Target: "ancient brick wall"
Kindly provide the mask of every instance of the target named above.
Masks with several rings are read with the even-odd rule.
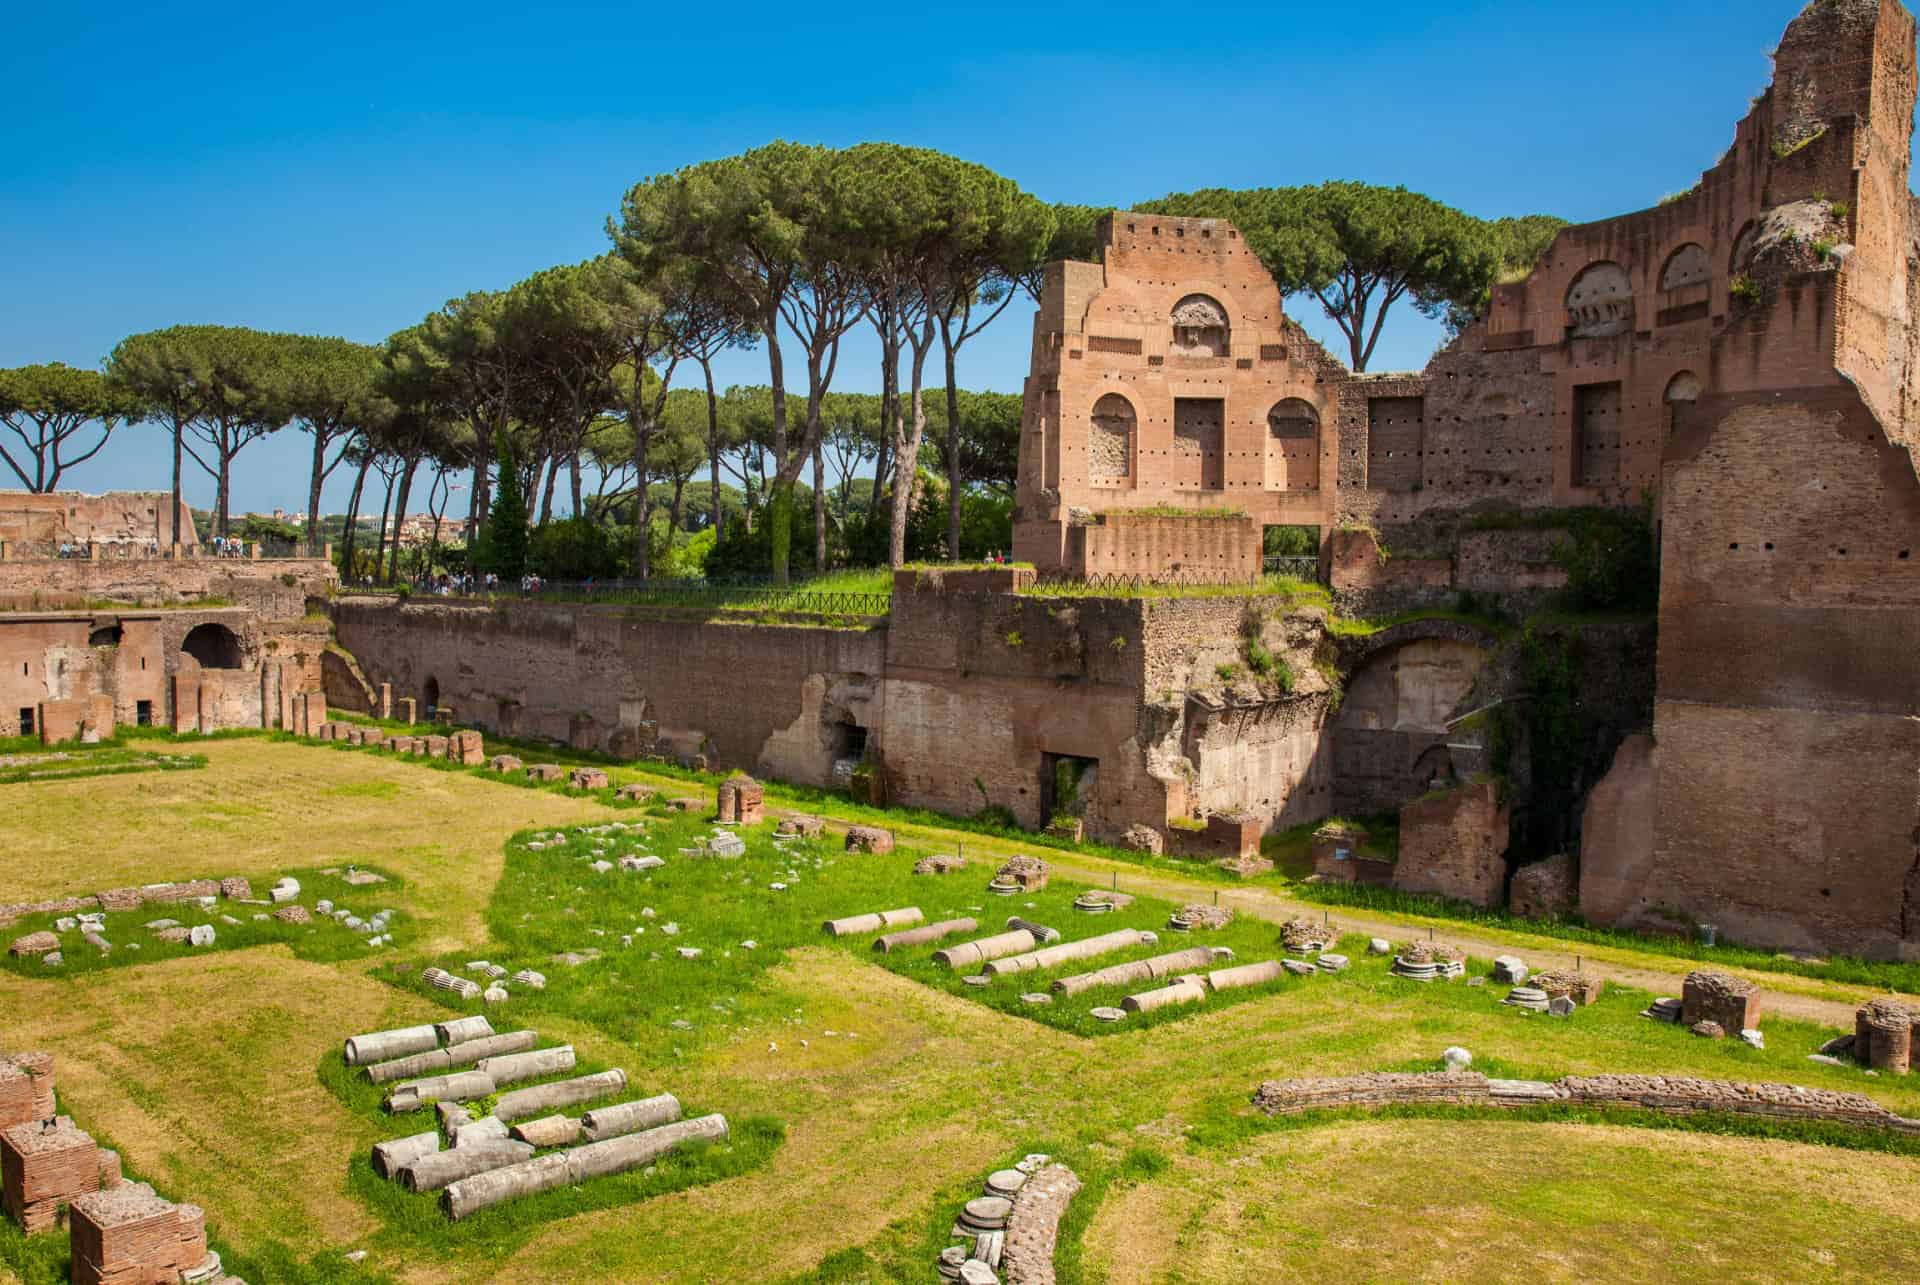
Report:
[[[1509,815],[1492,782],[1475,782],[1437,797],[1422,798],[1406,804],[1400,811],[1400,855],[1394,871],[1394,886],[1402,891],[1434,895],[1485,907],[1500,905],[1505,889]]]
[[[131,606],[166,605],[212,598],[245,607],[268,619],[289,620],[304,616],[309,598],[323,598],[337,582],[337,573],[325,559],[252,560],[199,558],[82,559],[39,558],[0,560],[0,609],[10,606],[23,609],[82,606],[101,601],[124,602]]]
[[[1907,452],[1889,440],[1852,388],[1833,386],[1711,400],[1704,407],[1706,424],[1680,442],[1668,471],[1656,713],[1658,829],[1646,900],[1696,921],[1716,922],[1729,939],[1894,956],[1920,948],[1920,888],[1911,885],[1920,808],[1920,675],[1913,644],[1920,636],[1920,487]],[[1771,324],[1788,330],[1790,297],[1775,301]]]
[[[507,735],[567,741],[580,746],[636,755],[662,739],[690,754],[705,748],[722,764],[807,784],[830,784],[833,760],[843,756],[855,728],[879,728],[878,677],[885,659],[884,632],[675,619],[612,607],[529,603],[495,607],[443,602],[404,604],[346,597],[334,605],[337,636],[373,684],[390,683],[395,694],[451,707],[457,720]]]
[[[1284,315],[1279,289],[1233,227],[1221,221],[1117,212],[1102,224],[1103,263],[1050,265],[1044,281],[1025,400],[1015,527],[1015,555],[1046,570],[1063,569],[1074,516],[1154,506],[1243,509],[1257,530],[1262,524],[1330,525],[1341,376],[1339,365]],[[1107,541],[1143,537],[1137,548],[1092,548],[1093,561],[1136,571],[1168,554],[1145,540],[1165,533],[1131,527],[1106,533]]]
[[[113,492],[97,495],[78,492],[54,492],[43,494],[7,491],[0,493],[0,546],[18,543],[37,545],[86,542],[156,544],[165,549],[172,541],[172,496],[170,492]],[[198,542],[189,506],[183,500],[179,510],[181,545],[190,548]]]
[[[1261,573],[1263,548],[1261,527],[1245,517],[1185,517],[1108,512],[1090,523],[1068,525],[1062,569],[1066,574],[1083,578],[1100,575],[1155,576],[1174,573],[1188,580],[1212,580],[1224,583],[1246,583]]]

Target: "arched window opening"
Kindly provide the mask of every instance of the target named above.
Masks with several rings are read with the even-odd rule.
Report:
[[[1320,423],[1319,414],[1312,404],[1300,398],[1289,398],[1276,403],[1270,410],[1267,417],[1266,474],[1268,488],[1279,490],[1303,490],[1317,488]]]
[[[1089,439],[1089,474],[1092,479],[1116,480],[1130,477],[1136,422],[1135,410],[1122,395],[1110,393],[1099,398],[1093,406]]]
[[[1219,303],[1206,295],[1194,294],[1181,299],[1172,310],[1171,319],[1173,330],[1172,355],[1194,358],[1224,358],[1230,354],[1230,329],[1226,312]]]
[[[1573,337],[1597,338],[1625,334],[1633,327],[1635,316],[1632,284],[1627,272],[1618,263],[1602,262],[1588,267],[1575,278],[1566,297],[1569,333]]]

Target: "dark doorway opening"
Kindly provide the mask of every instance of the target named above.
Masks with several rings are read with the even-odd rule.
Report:
[[[118,646],[123,640],[123,631],[121,626],[116,623],[96,628],[90,633],[89,645],[93,647]]]
[[[182,651],[196,660],[205,669],[241,669],[244,663],[244,654],[238,636],[225,626],[217,623],[206,623],[193,628],[183,640]]]
[[[1043,824],[1052,824],[1056,819],[1082,817],[1097,780],[1098,759],[1048,753],[1042,753],[1041,799]]]
[[[433,711],[437,709],[440,703],[440,690],[436,679],[429,675],[425,681],[423,688],[424,715],[430,718]]]
[[[27,736],[35,734],[36,730],[36,712],[34,707],[21,707],[18,712],[19,718],[20,735]]]
[[[136,716],[135,721],[137,726],[152,726],[152,702],[148,700],[138,700],[136,704]]]

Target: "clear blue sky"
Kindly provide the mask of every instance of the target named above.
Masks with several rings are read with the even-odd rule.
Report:
[[[1693,182],[1719,155],[1770,71],[1767,56],[1801,0],[1638,0],[1563,5],[1503,0],[1248,5],[572,6],[472,2],[456,6],[162,4],[20,8],[0,49],[0,81],[10,88],[0,144],[14,175],[0,199],[0,366],[54,360],[94,367],[123,334],[178,323],[217,323],[332,334],[375,344],[453,296],[603,251],[605,219],[634,180],[778,138],[839,144],[878,139],[939,148],[996,168],[1047,200],[1119,204],[1201,186],[1258,186],[1346,178],[1406,185],[1483,216],[1547,212],[1579,221],[1637,209]],[[250,447],[236,462],[236,509],[304,508],[306,440],[286,432]],[[143,425],[69,479],[85,489],[167,485],[165,433]],[[963,356],[962,384],[1018,392],[1026,363],[1030,309],[1017,308]],[[1435,330],[1408,311],[1390,323],[1373,368],[1418,367],[1436,344]],[[837,387],[877,389],[877,351],[863,338],[846,353]],[[731,359],[727,382],[765,382],[758,352]],[[1293,301],[1292,313],[1323,338],[1331,330],[1310,300]],[[211,479],[190,476],[190,499],[211,502]],[[335,481],[323,507],[343,509],[346,487]]]

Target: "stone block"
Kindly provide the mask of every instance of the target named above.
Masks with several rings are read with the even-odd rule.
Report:
[[[69,1117],[59,1116],[50,1121],[29,1121],[0,1132],[0,1201],[7,1214],[31,1233],[56,1226],[61,1207],[90,1192],[100,1190],[100,1170],[96,1146],[89,1134],[77,1127]]]
[[[764,791],[762,786],[750,776],[736,774],[720,784],[717,798],[718,820],[723,823],[754,825],[764,821]]]
[[[450,737],[434,734],[420,738],[421,751],[428,757],[439,759],[447,759],[450,742]]]
[[[585,790],[595,790],[607,788],[609,781],[608,774],[600,768],[582,766],[574,768],[567,776],[568,784],[574,788]]]
[[[776,834],[813,838],[821,835],[825,828],[824,818],[806,814],[790,814],[781,820],[776,828]]]
[[[630,783],[620,786],[615,792],[615,798],[622,801],[637,802],[646,802],[655,797],[655,791],[650,787],[637,783]]]
[[[1394,869],[1393,886],[1407,892],[1437,896],[1485,908],[1499,905],[1506,880],[1505,856],[1509,834],[1509,814],[1492,782],[1475,782],[1443,794],[1410,802],[1401,809],[1400,854]]]
[[[1509,890],[1510,909],[1516,916],[1533,919],[1559,919],[1569,916],[1577,905],[1578,877],[1573,858],[1567,854],[1560,854],[1523,866],[1514,873]]]
[[[89,712],[88,701],[78,698],[43,700],[38,707],[37,725],[43,744],[51,744],[80,740]]]
[[[46,1053],[0,1054],[0,1131],[31,1121],[43,1120],[56,1114],[53,1055]]]
[[[522,761],[516,756],[508,754],[499,754],[487,760],[487,766],[491,771],[502,773],[517,771],[521,770],[523,766]]]
[[[454,732],[448,739],[447,758],[467,766],[480,766],[486,762],[482,733],[471,728]]]
[[[853,826],[846,832],[845,851],[883,854],[894,850],[894,835],[889,831],[878,827],[862,826]]]
[[[1759,1029],[1762,1015],[1761,991],[1757,984],[1744,978],[1706,970],[1697,970],[1688,974],[1684,980],[1682,998],[1682,1023],[1690,1027],[1705,1023],[1716,1024],[1722,1032]]]
[[[565,779],[566,775],[565,769],[555,764],[535,764],[527,767],[524,772],[529,779],[542,782],[557,782]]]
[[[127,1183],[80,1197],[70,1211],[71,1280],[76,1285],[170,1285],[201,1264],[207,1255],[203,1213],[194,1205],[177,1205],[158,1196],[146,1183]]]

